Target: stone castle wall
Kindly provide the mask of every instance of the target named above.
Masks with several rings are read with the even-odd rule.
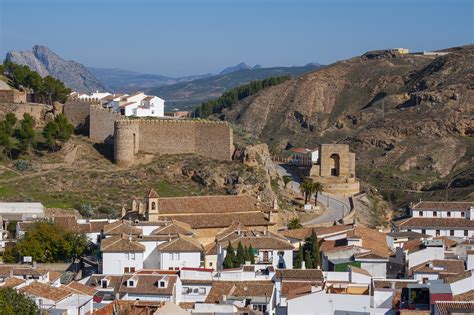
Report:
[[[90,114],[89,119],[89,135],[90,139],[98,143],[108,143],[113,144],[114,140],[113,139],[114,135],[115,121],[121,118],[121,114],[117,113],[112,109],[106,109],[99,105],[89,105],[89,110]]]
[[[82,100],[70,98],[65,103],[63,109],[65,115],[68,119],[71,124],[77,129],[83,129],[87,131],[89,127],[90,106],[96,102],[93,102]]]
[[[166,119],[137,119],[121,118],[115,122],[114,148],[114,152],[116,163],[124,165],[132,163],[136,153],[140,152],[162,154],[184,154],[189,153],[196,154],[219,160],[231,160],[233,152],[233,134],[231,128],[227,123],[221,122],[186,120]]]
[[[0,102],[3,103],[26,103],[27,101],[27,93],[22,91],[14,90],[16,89],[13,89],[9,90],[0,90]]]

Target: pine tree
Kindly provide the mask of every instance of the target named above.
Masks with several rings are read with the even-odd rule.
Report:
[[[243,246],[241,242],[239,241],[237,249],[237,254],[235,258],[235,267],[239,267],[245,263],[246,257],[246,253]]]
[[[223,264],[223,268],[226,269],[230,268],[234,268],[235,254],[234,250],[230,242],[229,240],[229,242],[226,251],[226,255]]]
[[[251,264],[255,264],[255,259],[252,246],[251,243],[248,248],[248,253],[249,259],[247,260],[249,260]]]

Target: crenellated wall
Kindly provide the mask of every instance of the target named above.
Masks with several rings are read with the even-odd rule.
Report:
[[[218,122],[198,120],[168,119],[131,119],[123,117],[115,121],[114,148],[115,158],[116,164],[126,165],[132,163],[136,153],[141,152],[163,154],[184,154],[189,153],[196,154],[219,160],[231,160],[234,149],[233,144],[233,135],[232,130],[228,124],[224,122]]]
[[[97,104],[97,100],[83,100],[75,98],[69,98],[64,105],[63,110],[65,115],[68,119],[71,124],[77,129],[82,129],[86,131],[89,129],[89,123],[90,109],[89,109],[91,105]]]
[[[89,117],[89,138],[98,143],[108,143],[113,144],[114,142],[113,138],[114,136],[115,121],[123,117],[112,109],[103,108],[101,105],[89,105],[90,116]]]

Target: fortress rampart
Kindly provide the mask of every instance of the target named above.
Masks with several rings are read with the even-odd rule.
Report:
[[[108,143],[113,144],[114,140],[113,139],[114,135],[115,121],[123,117],[112,109],[103,108],[101,105],[89,105],[90,111],[89,122],[90,126],[89,131],[89,138],[98,143]]]
[[[114,146],[114,153],[116,164],[125,165],[132,163],[135,155],[139,152],[162,154],[184,154],[189,153],[196,154],[219,160],[231,160],[234,149],[233,144],[233,135],[232,130],[228,124],[224,122],[203,121],[197,120],[165,119],[132,119],[123,117],[115,121]]]

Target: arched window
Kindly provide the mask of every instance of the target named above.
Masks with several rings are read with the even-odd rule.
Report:
[[[151,210],[156,210],[156,204],[157,203],[153,202],[151,204]]]
[[[331,162],[330,168],[331,172],[331,176],[339,176],[340,172],[340,159],[339,155],[335,154],[332,154],[330,157],[330,164]]]

